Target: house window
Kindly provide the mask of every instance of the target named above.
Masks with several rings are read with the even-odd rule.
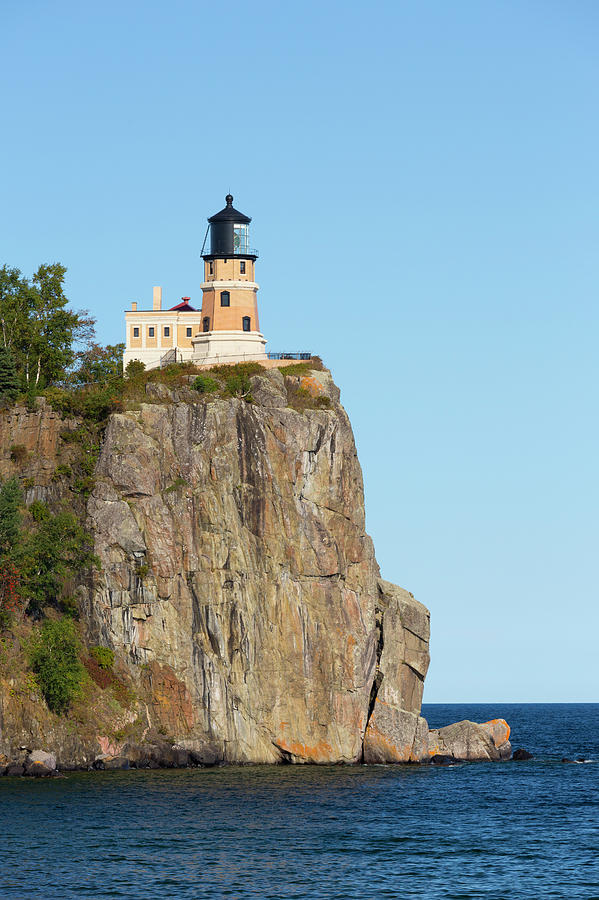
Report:
[[[204,317],[203,320],[203,332],[209,332],[210,328],[210,321],[209,317]]]
[[[186,336],[189,338],[193,337],[192,336],[192,329],[191,327],[187,327],[186,330]]]
[[[227,291],[222,291],[220,294],[220,301],[221,307],[230,307],[230,293]]]
[[[139,327],[134,327],[133,330],[133,337],[135,338],[139,338]]]
[[[211,260],[209,263],[209,274],[212,275],[214,274],[214,264]]]
[[[249,316],[244,316],[242,320],[242,323],[243,331],[249,332],[251,329],[251,320]]]
[[[246,265],[245,261],[240,261],[240,274],[245,274],[246,272]]]
[[[166,337],[170,337],[170,328],[169,326],[165,326],[164,329],[164,336]]]
[[[155,336],[155,331],[154,327],[149,327],[148,330],[148,335],[151,339],[152,338]]]

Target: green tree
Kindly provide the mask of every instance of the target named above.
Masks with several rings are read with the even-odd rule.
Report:
[[[22,335],[24,326],[27,320],[30,301],[30,284],[18,269],[4,266],[0,269],[0,335],[1,345],[5,348],[14,350],[18,344]]]
[[[86,533],[73,514],[64,511],[53,516],[42,502],[32,503],[29,510],[35,526],[22,541],[20,563],[23,582],[29,598],[28,613],[39,614],[45,606],[63,607],[69,606],[68,597],[70,583],[85,570],[97,564],[97,560],[93,553],[92,537]]]
[[[0,487],[0,557],[12,554],[19,542],[22,517],[21,510],[23,503],[23,497],[17,478],[11,478],[3,483]]]
[[[142,361],[138,360],[130,360],[125,370],[125,375],[130,381],[142,376],[145,371],[145,365]]]
[[[4,266],[0,271],[0,340],[4,347],[11,350],[15,358],[18,372],[28,388],[51,384],[64,379],[76,358],[78,344],[86,345],[93,340],[95,321],[85,310],[75,311],[67,308],[68,301],[64,292],[65,267],[58,263],[40,265],[30,282],[19,270]]]
[[[19,392],[20,386],[20,380],[17,374],[14,357],[10,349],[0,345],[0,401],[5,400],[11,403],[15,400]]]
[[[84,673],[84,669],[79,657],[79,641],[73,620],[65,617],[58,620],[46,620],[34,634],[29,647],[29,663],[36,675],[38,683],[48,706],[52,711],[58,714],[64,713],[81,690],[81,684]]]
[[[79,364],[73,374],[73,383],[80,384],[117,383],[123,378],[123,353],[125,349],[125,344],[121,343],[104,347],[92,341],[85,349],[78,354]]]

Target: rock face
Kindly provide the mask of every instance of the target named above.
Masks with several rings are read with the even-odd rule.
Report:
[[[274,368],[250,379],[253,401],[206,398],[190,388],[150,384],[140,408],[109,417],[87,507],[87,520],[102,569],[83,578],[77,590],[88,643],[114,649],[120,686],[130,698],[121,707],[108,692],[96,691],[93,708],[67,719],[51,714],[38,692],[0,671],[0,774],[50,774],[57,768],[92,767],[103,769],[230,763],[392,763],[428,761],[433,755],[471,759],[504,759],[510,730],[500,719],[484,725],[461,723],[431,732],[420,713],[424,680],[429,662],[429,613],[410,593],[381,579],[372,544],[366,533],[362,477],[348,417],[339,403],[339,392],[326,370],[286,376]],[[67,434],[80,428],[41,403],[35,411],[13,410],[0,415],[0,477],[20,474],[28,497],[57,505],[74,497],[62,475],[77,456]],[[52,754],[22,753],[24,747],[51,747]]]
[[[429,649],[430,617],[427,609],[415,600],[410,593],[386,581],[379,581],[379,602],[376,607],[377,621],[377,664],[371,694],[370,715],[364,741],[363,758],[366,763],[420,761],[428,758],[428,725],[420,715],[424,680],[429,664]]]
[[[428,663],[428,612],[406,592],[380,580],[372,544],[365,532],[362,477],[350,425],[328,372],[317,372],[305,390],[323,397],[330,408],[298,410],[287,407],[286,380],[276,369],[253,379],[254,404],[236,400],[205,402],[191,392],[175,394],[172,402],[142,404],[140,411],[111,416],[96,473],[97,484],[87,508],[102,569],[87,599],[87,618],[93,640],[125,653],[141,687],[149,696],[146,712],[148,726],[169,734],[180,747],[231,762],[355,762],[363,759],[412,760],[426,755],[426,724],[418,718],[424,676]]]

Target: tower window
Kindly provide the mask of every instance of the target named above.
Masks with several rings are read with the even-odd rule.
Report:
[[[240,261],[240,274],[245,274],[246,272],[246,265],[245,261]]]
[[[133,330],[133,337],[135,338],[139,338],[139,327],[134,327]]]
[[[244,316],[242,320],[242,325],[243,331],[248,332],[251,330],[251,318],[248,316]]]
[[[191,327],[187,327],[186,330],[186,336],[189,338],[193,337],[192,336],[192,329]]]
[[[220,299],[221,307],[230,307],[230,293],[227,291],[222,291],[220,294]]]
[[[166,337],[170,337],[170,328],[169,326],[165,326],[164,329],[164,336]]]
[[[148,335],[151,339],[152,338],[155,336],[155,331],[154,327],[149,327],[148,330]]]
[[[209,263],[209,274],[212,275],[214,274],[214,264],[211,260]]]
[[[209,317],[204,317],[203,320],[203,332],[209,332],[210,328],[210,321]]]

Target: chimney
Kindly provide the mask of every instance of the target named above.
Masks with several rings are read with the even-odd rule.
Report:
[[[132,311],[137,311],[137,301],[132,301]]]
[[[153,311],[161,310],[162,306],[162,288],[159,286],[154,286],[153,291]]]

